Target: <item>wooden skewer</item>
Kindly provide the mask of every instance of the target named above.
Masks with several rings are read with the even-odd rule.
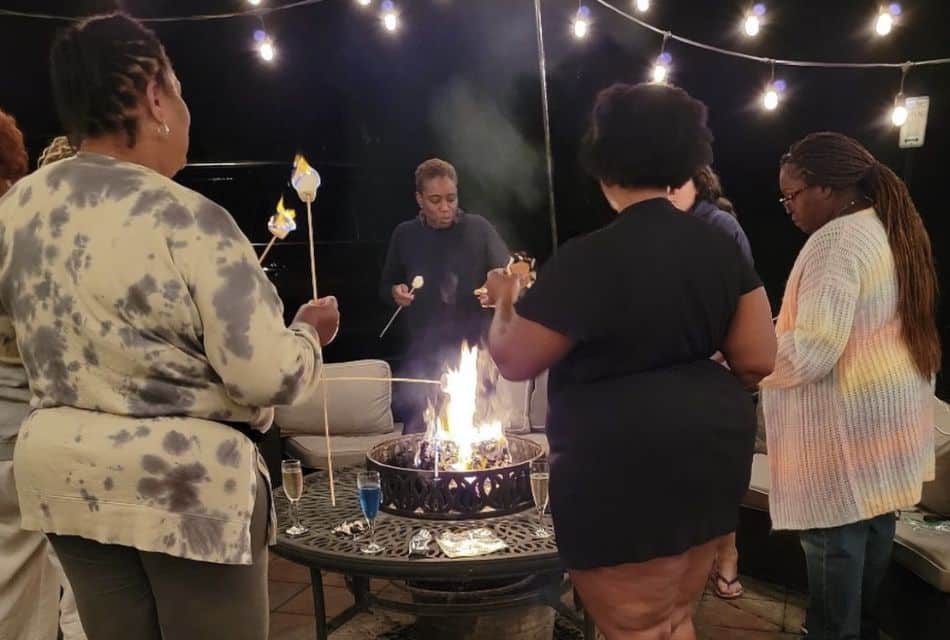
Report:
[[[275,234],[266,246],[259,258],[259,264],[263,264],[266,257],[271,249],[274,245],[278,238]]]
[[[312,220],[312,204],[310,200],[306,201],[307,207],[309,242],[311,274],[313,300],[318,300],[317,280],[315,266],[314,230]]]
[[[327,459],[331,499],[332,506],[336,507],[335,492],[335,486],[331,443],[329,431],[328,404],[327,383],[327,379],[323,378],[323,397],[324,425],[327,453]]]

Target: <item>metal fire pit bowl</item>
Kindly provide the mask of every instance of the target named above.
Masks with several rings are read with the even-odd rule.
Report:
[[[437,478],[434,471],[392,465],[393,460],[412,459],[424,434],[413,434],[386,441],[367,451],[367,470],[379,471],[383,498],[381,511],[403,517],[448,520],[463,520],[502,516],[518,512],[534,506],[530,486],[529,464],[543,455],[543,447],[527,439],[515,436],[506,436],[513,464],[484,470],[440,471]]]

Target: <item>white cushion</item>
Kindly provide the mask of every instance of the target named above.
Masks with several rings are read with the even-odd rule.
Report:
[[[390,434],[394,428],[391,407],[392,396],[389,364],[381,360],[361,360],[348,362],[324,364],[323,379],[311,397],[303,399],[293,406],[277,408],[275,420],[284,435],[309,434],[324,434],[324,423],[323,386],[327,385],[327,411],[331,435],[355,435]],[[354,377],[379,379],[370,381],[333,380]]]
[[[935,398],[935,420],[937,428],[934,433],[935,443],[935,479],[923,485],[920,505],[927,510],[950,518],[950,436],[944,434],[950,434],[950,405]]]
[[[396,437],[396,433],[362,436],[337,436],[331,438],[333,469],[339,469],[345,467],[364,465],[367,451],[383,441]],[[299,436],[287,438],[285,447],[288,455],[293,458],[299,459],[304,467],[312,469],[328,469],[326,440],[324,436]]]

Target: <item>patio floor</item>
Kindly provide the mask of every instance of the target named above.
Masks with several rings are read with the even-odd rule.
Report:
[[[803,594],[789,592],[783,587],[743,577],[745,594],[737,600],[722,601],[707,591],[698,605],[695,618],[699,640],[790,640],[797,637],[804,617],[805,598]],[[270,574],[271,640],[313,640],[315,636],[309,572],[306,568],[271,554]],[[333,640],[367,640],[405,626],[413,621],[409,616],[386,612],[359,615],[331,636]],[[339,574],[324,574],[324,587],[328,617],[334,617],[353,602]],[[370,588],[395,599],[403,595],[398,586],[383,580],[374,580]]]

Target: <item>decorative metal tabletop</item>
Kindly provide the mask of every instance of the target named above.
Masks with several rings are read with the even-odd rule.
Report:
[[[361,518],[356,485],[357,468],[349,468],[335,472],[336,506],[331,505],[328,477],[325,472],[310,474],[304,480],[304,493],[298,507],[301,522],[310,530],[301,536],[291,537],[284,533],[290,521],[289,502],[281,490],[274,492],[279,526],[276,553],[298,563],[331,571],[380,577],[396,577],[404,579],[447,578],[451,579],[512,577],[560,570],[561,566],[554,537],[543,539],[533,537],[539,521],[535,508],[503,517],[453,521],[418,519],[380,513],[376,522],[376,542],[385,548],[381,554],[367,555],[358,551],[368,533],[358,540],[332,532],[339,524]],[[476,528],[488,528],[507,544],[508,548],[487,555],[465,558],[447,558],[435,541],[443,533],[464,531]],[[409,541],[412,535],[425,527],[433,537],[425,557],[409,557]],[[550,515],[545,515],[545,526],[553,531]]]

